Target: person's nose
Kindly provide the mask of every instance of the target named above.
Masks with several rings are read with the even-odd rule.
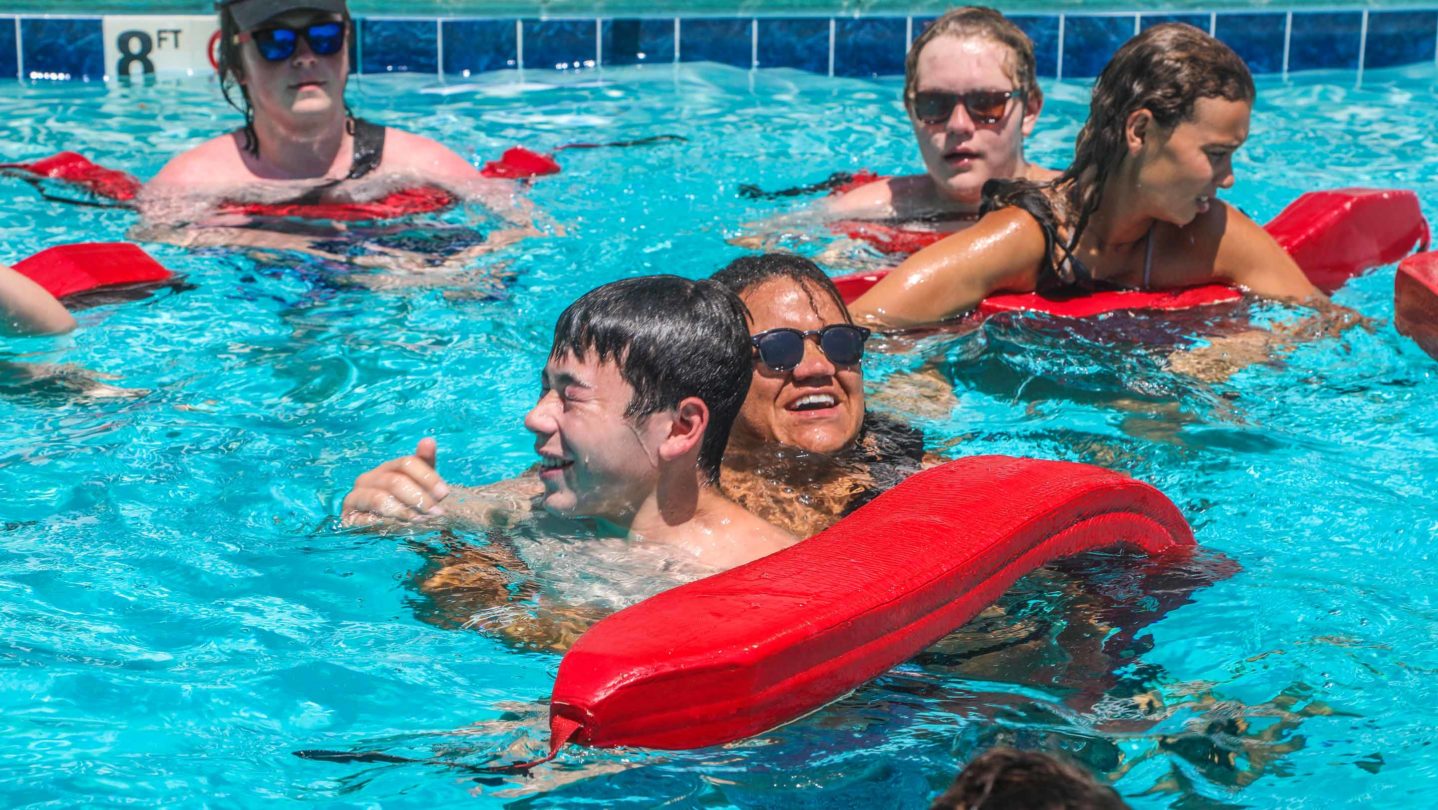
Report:
[[[1231,158],[1226,157],[1220,167],[1218,179],[1216,184],[1218,188],[1229,189],[1235,184],[1235,174],[1232,167]]]
[[[524,427],[532,433],[541,438],[547,437],[557,432],[557,424],[555,416],[555,412],[558,405],[558,396],[553,390],[544,393],[524,418]]]
[[[970,137],[974,134],[977,128],[975,123],[962,100],[955,106],[946,122],[945,127],[946,132],[959,136],[963,139]]]
[[[837,370],[834,364],[821,349],[816,338],[805,338],[805,352],[800,362],[795,368],[793,373],[796,380],[823,378],[833,377]]]
[[[303,34],[297,35],[295,49],[291,57],[291,63],[297,67],[311,65],[315,64],[318,60],[317,56],[310,47],[308,40]]]

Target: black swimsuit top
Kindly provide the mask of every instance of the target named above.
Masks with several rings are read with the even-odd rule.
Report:
[[[382,161],[385,141],[386,127],[357,118],[351,118],[351,130],[353,142],[352,163],[348,173],[344,178],[319,184],[294,198],[276,204],[282,205],[317,205],[323,203],[325,193],[344,181],[360,179],[374,171]]]

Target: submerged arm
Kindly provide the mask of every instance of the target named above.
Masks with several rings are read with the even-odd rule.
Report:
[[[909,327],[933,323],[965,313],[993,292],[1004,291],[1029,291],[1034,289],[1045,246],[1043,232],[1031,215],[1015,207],[989,213],[973,226],[916,253],[893,270],[849,307],[856,321],[886,327]]]
[[[424,620],[441,626],[477,629],[518,647],[538,650],[565,651],[587,629],[609,613],[598,608],[557,604],[541,593],[528,567],[500,532],[490,532],[491,545],[485,546],[461,546],[432,561],[433,567],[420,577],[419,588],[430,601],[432,609],[421,614]]]

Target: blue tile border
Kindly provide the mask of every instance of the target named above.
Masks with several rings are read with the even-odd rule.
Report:
[[[19,27],[18,66],[23,78],[62,79],[89,81],[105,79],[103,36],[101,17],[21,18]]]
[[[436,19],[402,19],[364,18],[357,21],[361,73],[416,72],[438,73],[439,64],[438,44],[440,27]]]
[[[1279,74],[1285,71],[1285,46],[1287,35],[1287,15],[1283,13],[1256,12],[1252,13],[1221,13],[1216,16],[1215,36],[1230,46],[1248,65],[1251,71],[1257,74]]]
[[[675,49],[675,20],[671,18],[652,19],[621,19],[605,20],[602,25],[602,64],[616,66],[657,63],[662,64],[673,62]]]
[[[1036,73],[1039,78],[1055,78],[1058,74],[1060,17],[1056,15],[1013,15],[1008,18],[1016,23],[1032,41],[1035,53]]]
[[[753,63],[753,18],[694,18],[681,22],[679,57],[682,61],[707,61],[745,68],[751,68]]]
[[[1089,78],[1096,77],[1118,48],[1135,34],[1136,14],[1104,16],[1066,16],[1063,37],[1062,60],[1060,77],[1066,79]]]
[[[19,56],[17,46],[18,18],[12,17],[0,17],[0,79],[19,78]]]
[[[709,61],[745,69],[778,67],[856,78],[901,76],[909,40],[935,19],[931,16],[876,16],[721,16],[614,18],[595,16],[568,18],[365,17],[356,20],[357,35],[350,43],[354,73],[410,72],[461,75],[516,68],[542,70]],[[1212,33],[1235,49],[1257,75],[1324,69],[1362,71],[1438,62],[1438,0],[1419,0],[1429,4],[1406,8],[1277,9],[1213,11],[1136,9],[1128,12],[1028,12],[1010,16],[1033,40],[1039,78],[1085,80],[1095,76],[1117,48],[1137,31],[1164,22],[1185,22]],[[114,46],[107,50],[102,16],[0,16],[0,78],[97,80],[111,77]]]
[[[442,68],[444,73],[466,75],[495,70],[518,68],[518,25],[516,20],[464,20],[443,20],[441,28],[442,43]]]
[[[1433,60],[1438,63],[1438,10],[1426,11],[1376,11],[1369,11],[1365,45],[1364,68],[1394,67]]]
[[[1293,12],[1291,20],[1288,71],[1319,69],[1357,69],[1362,45],[1363,14],[1360,10],[1339,12]]]
[[[599,42],[596,19],[578,19],[524,20],[522,25],[523,63],[524,68],[556,69],[563,70],[596,67],[599,63]]]
[[[827,18],[765,18],[757,19],[756,67],[766,68],[779,67],[796,68],[815,73],[830,73],[831,20]]]

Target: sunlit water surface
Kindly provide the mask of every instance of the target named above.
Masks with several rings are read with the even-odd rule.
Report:
[[[603,281],[659,271],[702,277],[741,253],[723,238],[791,203],[741,199],[737,186],[809,183],[839,169],[912,170],[918,160],[897,102],[898,84],[689,65],[560,78],[509,75],[444,86],[427,77],[363,78],[349,94],[361,114],[436,137],[479,162],[518,142],[538,148],[674,133],[688,139],[639,148],[562,152],[564,172],[534,185],[533,203],[565,230],[493,257],[515,279],[505,287],[372,290],[316,268],[259,265],[249,256],[149,246],[190,288],[85,310],[74,336],[0,342],[0,738],[0,804],[234,805],[282,800],[330,806],[553,806],[923,807],[973,753],[999,742],[1067,751],[1107,777],[1135,807],[1425,805],[1438,795],[1438,562],[1438,365],[1392,329],[1392,266],[1350,283],[1336,298],[1377,321],[1376,329],[1313,342],[1215,385],[1168,372],[1165,347],[1040,324],[1005,323],[872,358],[870,385],[936,362],[954,396],[889,396],[948,456],[996,453],[1098,462],[1155,483],[1183,509],[1205,550],[1189,572],[1216,582],[1171,600],[1146,598],[1132,560],[1097,555],[1076,563],[1082,575],[1029,577],[1004,599],[1008,617],[987,616],[968,629],[970,655],[941,647],[808,718],[744,744],[684,753],[572,750],[530,777],[491,777],[433,764],[340,764],[296,759],[295,749],[363,750],[476,765],[536,755],[545,742],[543,706],[559,657],[515,651],[483,634],[434,621],[414,582],[439,538],[400,539],[339,531],[333,517],[355,475],[433,434],[448,479],[473,484],[518,474],[533,460],[521,417],[533,399],[554,318],[571,299]],[[1303,190],[1354,185],[1414,188],[1438,214],[1438,130],[1433,69],[1405,73],[1333,74],[1265,84],[1230,199],[1264,222]],[[210,82],[184,84],[0,86],[1,158],[11,162],[69,148],[148,177],[172,154],[236,124]],[[63,241],[120,239],[134,220],[129,212],[52,205],[14,181],[0,182],[0,242],[12,259]],[[1062,166],[1086,106],[1084,85],[1053,85],[1030,157]],[[1121,649],[1096,658],[1078,617],[1111,610]],[[1259,308],[1252,317],[1286,319],[1293,313]]]

